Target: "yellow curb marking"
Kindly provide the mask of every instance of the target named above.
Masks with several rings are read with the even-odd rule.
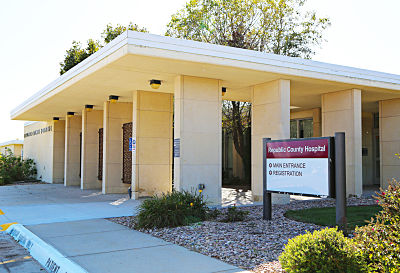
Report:
[[[0,226],[1,230],[0,228],[0,231],[4,231],[8,229],[11,225],[18,224],[17,222],[11,222],[13,223],[8,223],[1,225]]]
[[[4,215],[5,214],[0,208],[0,215]]]
[[[33,258],[30,256],[26,256],[24,257],[19,259],[15,259],[2,262],[0,262],[0,265],[11,263],[12,263],[25,260]]]

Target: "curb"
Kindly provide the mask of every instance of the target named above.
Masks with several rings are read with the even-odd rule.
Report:
[[[89,273],[80,266],[63,255],[57,250],[53,247],[45,242],[37,236],[20,224],[14,224],[5,231],[10,235],[21,245],[28,250],[32,257],[38,261],[48,272],[55,273]]]

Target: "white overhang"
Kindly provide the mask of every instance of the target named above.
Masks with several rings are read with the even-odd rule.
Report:
[[[148,80],[154,78],[163,80],[163,84],[158,91],[173,93],[174,79],[177,75],[186,75],[219,79],[228,89],[226,98],[234,100],[249,100],[249,87],[279,78],[291,80],[291,102],[302,107],[312,107],[319,103],[319,94],[351,88],[358,88],[364,90],[363,102],[367,104],[380,100],[400,97],[400,76],[391,74],[343,66],[302,59],[254,51],[179,39],[151,34],[127,31],[120,36],[35,94],[11,111],[11,118],[18,120],[50,120],[52,116],[62,116],[68,111],[80,112],[85,104],[94,104],[95,108],[102,109],[102,103],[112,94],[121,96],[121,101],[130,101],[132,90],[143,90],[154,91],[149,87]]]

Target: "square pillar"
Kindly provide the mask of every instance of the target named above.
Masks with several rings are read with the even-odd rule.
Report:
[[[322,94],[322,136],[334,136],[335,132],[345,132],[346,158],[346,191],[348,195],[355,195],[360,196],[362,193],[362,135],[361,126],[362,122],[361,101],[361,90],[355,89]]]
[[[174,129],[174,141],[176,154],[174,154],[174,187],[178,190],[198,191],[198,184],[204,184],[205,188],[203,194],[210,203],[218,205],[221,201],[222,172],[222,98],[221,87],[218,80],[186,76],[177,76],[175,84],[175,106]]]
[[[102,188],[102,194],[117,193],[127,193],[130,185],[122,182],[123,156],[123,132],[122,127],[124,123],[128,123],[132,121],[132,103],[121,102],[115,103],[111,103],[108,101],[104,103],[103,120],[103,165]]]
[[[387,188],[388,184],[393,178],[400,182],[400,161],[399,156],[394,155],[400,153],[400,99],[395,99],[391,100],[379,101],[379,120],[380,154],[380,186],[383,188]]]
[[[81,164],[81,189],[101,189],[102,185],[102,181],[98,180],[98,175],[99,139],[98,133],[99,129],[103,127],[103,111],[96,110],[89,112],[83,109],[82,114],[82,141]]]
[[[76,115],[71,117],[66,117],[65,126],[65,147],[64,182],[64,186],[80,186],[80,150],[80,135],[82,127],[82,121],[81,116]]]
[[[155,194],[170,192],[172,191],[172,163],[173,107],[173,94],[156,92],[138,91],[133,91],[133,115],[132,138],[136,145],[132,147],[132,198],[136,199],[142,196],[151,196]]]
[[[53,174],[52,183],[62,184],[64,183],[65,151],[65,128],[66,128],[64,119],[53,123],[53,170]]]
[[[252,161],[252,191],[254,201],[262,201],[263,193],[263,145],[262,138],[281,139],[290,139],[290,80],[277,80],[254,86],[252,92],[252,129],[251,127],[252,147],[251,155]],[[276,204],[288,203],[290,200],[289,195],[272,194],[272,202]]]

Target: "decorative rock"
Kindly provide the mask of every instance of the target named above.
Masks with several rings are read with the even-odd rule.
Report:
[[[249,211],[246,221],[241,222],[225,223],[214,221],[206,221],[202,223],[186,226],[171,228],[139,230],[169,242],[174,243],[205,255],[216,258],[244,269],[253,269],[254,272],[285,272],[281,269],[278,259],[289,239],[295,237],[308,231],[312,232],[323,227],[313,224],[298,222],[285,218],[284,213],[288,210],[296,210],[319,207],[331,207],[335,206],[335,199],[316,199],[318,200],[294,201],[286,205],[273,205],[273,213],[271,222],[262,220],[262,206],[241,207],[241,210]],[[375,204],[375,200],[371,198],[349,198],[347,201],[348,206],[369,205]],[[114,222],[133,228],[134,217],[119,217],[108,219]]]

